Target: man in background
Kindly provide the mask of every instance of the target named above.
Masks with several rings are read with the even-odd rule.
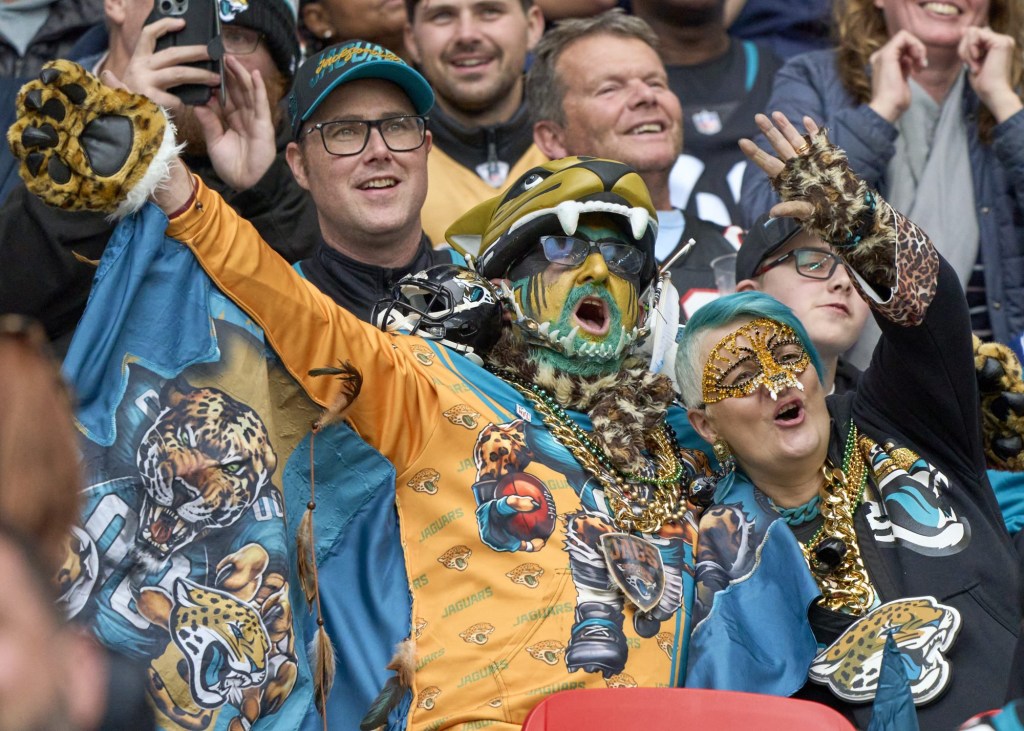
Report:
[[[472,207],[494,196],[506,183],[548,159],[533,144],[524,89],[524,72],[527,55],[543,34],[544,20],[541,10],[530,0],[406,0],[409,22],[406,28],[406,49],[436,93],[438,103],[429,117],[434,146],[429,162],[429,188],[422,214],[425,232],[434,244],[442,244],[447,226]]]
[[[768,100],[775,72],[781,64],[774,54],[750,42],[732,38],[727,34],[724,18],[726,0],[633,0],[633,12],[650,24],[660,41],[660,51],[668,72],[669,86],[679,98],[683,108],[684,150],[671,174],[671,196],[674,205],[695,216],[724,225],[740,221],[738,207],[741,180],[747,163],[737,144],[739,139],[758,134],[753,119],[755,113],[763,112]]]
[[[860,372],[843,359],[843,355],[857,340],[868,317],[869,307],[853,288],[849,274],[836,255],[819,239],[805,232],[793,218],[772,218],[765,214],[758,218],[745,237],[736,259],[737,291],[756,290],[771,295],[791,308],[804,326],[817,350],[826,371],[825,393],[841,393],[855,388]]]
[[[534,117],[534,139],[539,149],[552,158],[574,155],[588,155],[625,162],[640,173],[658,212],[659,231],[654,251],[660,265],[668,263],[685,317],[715,292],[715,282],[710,263],[714,258],[734,252],[739,231],[703,220],[672,205],[669,176],[682,148],[682,113],[678,99],[669,87],[666,71],[657,53],[658,39],[644,20],[613,10],[594,17],[563,21],[550,30],[535,48],[535,59],[527,78],[527,100]],[[685,248],[691,239],[696,243],[690,248]]]

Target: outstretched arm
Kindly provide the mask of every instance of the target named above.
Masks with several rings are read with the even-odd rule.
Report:
[[[758,123],[778,155],[771,156],[747,141],[741,143],[753,162],[769,175],[782,200],[771,213],[799,218],[805,228],[825,240],[844,261],[859,292],[874,311],[883,335],[874,352],[872,363],[859,384],[854,409],[857,422],[890,436],[894,424],[910,443],[929,446],[964,474],[977,475],[982,465],[977,387],[975,383],[968,310],[958,281],[950,266],[938,255],[926,234],[852,173],[841,150],[833,146],[813,121],[805,117],[806,136],[801,134],[780,114],[771,120],[759,114]]]

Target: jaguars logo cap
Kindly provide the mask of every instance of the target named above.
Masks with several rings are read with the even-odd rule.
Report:
[[[395,83],[408,95],[417,114],[426,115],[434,105],[434,93],[425,78],[393,52],[379,45],[360,40],[356,40],[326,48],[304,61],[297,71],[288,103],[293,136],[297,139],[302,126],[329,94],[341,84],[360,79],[381,79]]]

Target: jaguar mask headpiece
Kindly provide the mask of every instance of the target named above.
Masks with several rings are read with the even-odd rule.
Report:
[[[537,249],[540,237],[547,235],[575,236],[580,224],[580,217],[589,214],[602,214],[614,220],[624,242],[633,245],[644,254],[644,263],[639,275],[639,287],[645,313],[656,306],[662,282],[658,280],[654,244],[657,234],[657,217],[647,189],[638,173],[624,163],[588,157],[570,157],[552,161],[527,171],[503,194],[477,205],[453,224],[445,234],[448,242],[467,257],[478,272],[487,279],[506,279],[511,268]],[[548,323],[540,323],[525,314],[506,284],[502,295],[515,306],[515,319],[528,341],[571,357],[606,355],[585,344],[582,349],[573,332],[552,331]],[[639,325],[618,340],[618,355],[627,352],[650,332],[644,317]]]

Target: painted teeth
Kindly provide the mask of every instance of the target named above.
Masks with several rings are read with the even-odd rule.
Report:
[[[616,357],[620,356],[625,349],[628,341],[627,334],[624,327],[620,325],[620,335],[618,344],[615,350],[614,355]]]
[[[603,201],[564,201],[555,207],[539,209],[522,216],[514,221],[509,228],[508,233],[513,232],[542,216],[557,215],[566,234],[573,235],[577,229],[579,216],[585,213],[606,213],[630,218],[632,231],[636,239],[640,240],[648,224],[655,232],[658,228],[656,219],[652,220],[646,209],[640,208],[630,208],[625,205]]]
[[[557,206],[555,211],[559,221],[565,234],[570,236],[575,234],[578,224],[580,213],[578,204],[573,201],[564,201]]]

